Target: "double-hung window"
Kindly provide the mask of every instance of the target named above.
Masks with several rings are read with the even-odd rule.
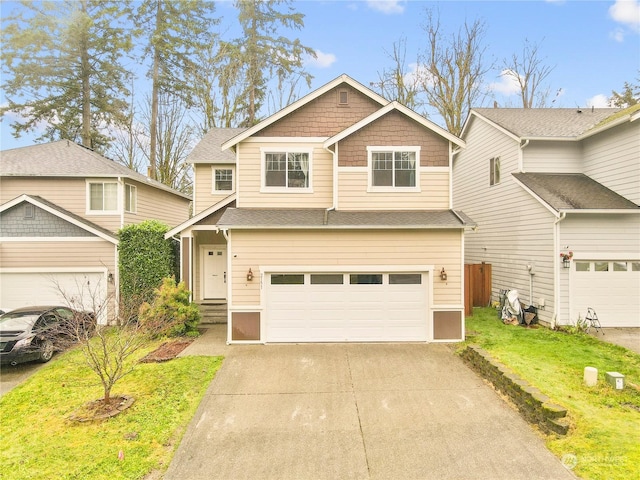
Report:
[[[401,189],[411,189],[416,190],[419,186],[419,161],[420,151],[418,147],[393,147],[389,148],[381,147],[368,147],[370,188],[374,190]]]
[[[265,190],[279,190],[292,191],[310,190],[311,186],[311,151],[284,151],[263,151],[263,186]]]
[[[495,157],[490,159],[490,186],[496,185],[500,183],[500,157]]]
[[[234,187],[233,184],[233,168],[214,168],[214,173],[213,192],[217,193],[221,192],[226,193],[232,192]]]
[[[88,182],[88,211],[92,213],[117,213],[118,209],[118,187],[117,182]]]
[[[137,187],[129,184],[125,184],[125,211],[131,213],[136,213],[137,209]]]

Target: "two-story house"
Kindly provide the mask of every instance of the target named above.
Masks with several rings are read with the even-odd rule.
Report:
[[[190,197],[146,177],[75,143],[65,140],[8,150],[0,152],[0,308],[11,309],[34,304],[63,304],[71,300],[78,306],[100,309],[102,322],[108,322],[114,316],[119,283],[118,268],[117,232],[121,227],[154,218],[172,226],[189,218]]]
[[[465,255],[467,263],[490,263],[492,267],[492,298],[497,301],[500,290],[517,289],[521,302],[537,306],[539,319],[546,324],[575,324],[579,318],[585,319],[589,306],[595,310],[603,327],[640,326],[640,157],[640,105],[621,111],[613,109],[472,109],[461,135],[468,147],[456,155],[453,164],[454,207],[463,209],[478,223],[478,230],[466,236]]]
[[[194,166],[194,217],[166,234],[181,237],[182,278],[190,286],[196,303],[225,303],[228,308],[228,342],[450,341],[464,339],[463,276],[464,231],[471,221],[463,214],[452,209],[451,162],[455,151],[465,145],[463,141],[402,105],[388,101],[344,74],[252,127],[244,130],[214,129],[207,134],[189,157]]]

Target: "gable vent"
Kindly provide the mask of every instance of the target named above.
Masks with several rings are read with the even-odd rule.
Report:
[[[348,105],[349,98],[347,90],[339,90],[338,95],[338,104],[341,105]]]
[[[27,203],[24,207],[24,219],[33,219],[35,216],[35,210],[34,205]]]

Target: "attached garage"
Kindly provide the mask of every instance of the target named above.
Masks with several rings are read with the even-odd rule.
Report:
[[[579,316],[584,319],[588,307],[594,308],[603,327],[640,327],[640,261],[600,260],[580,260],[573,263],[570,278],[570,316],[574,321]]]
[[[94,301],[101,305],[107,299],[107,281],[105,269],[101,271],[41,271],[37,272],[29,271],[3,271],[0,275],[0,307],[5,310],[34,305],[68,305],[83,309],[92,309]]]
[[[426,341],[428,337],[428,315],[429,309],[428,286],[429,274],[425,271],[384,272],[369,269],[365,272],[358,271],[269,273],[265,275],[266,297],[266,307],[265,338],[267,342],[329,342]]]

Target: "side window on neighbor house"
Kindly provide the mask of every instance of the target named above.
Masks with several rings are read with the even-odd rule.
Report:
[[[214,168],[214,176],[213,189],[214,193],[217,192],[229,192],[233,191],[233,169],[229,168]]]
[[[411,188],[415,188],[418,184],[419,158],[419,150],[403,148],[398,150],[394,149],[386,149],[382,150],[377,147],[369,148],[370,182],[371,187]]]
[[[125,184],[125,211],[131,213],[137,213],[137,187],[133,185]]]
[[[116,182],[88,182],[88,201],[89,211],[94,212],[117,212],[118,208],[118,201],[117,197],[118,187]]]
[[[500,183],[500,157],[495,157],[490,159],[490,185],[496,185]]]
[[[263,157],[264,173],[264,187],[267,189],[310,189],[311,156],[309,152],[282,152],[265,152]]]

